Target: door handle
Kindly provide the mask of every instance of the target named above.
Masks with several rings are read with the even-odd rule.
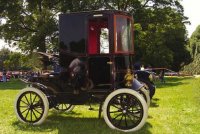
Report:
[[[112,65],[113,63],[114,62],[108,61],[107,64]]]

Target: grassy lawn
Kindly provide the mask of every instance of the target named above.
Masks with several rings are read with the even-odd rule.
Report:
[[[141,134],[186,134],[199,133],[200,131],[200,79],[192,78],[167,78],[165,84],[159,83],[156,84],[157,86],[156,94],[153,99],[150,107],[147,121],[145,125],[141,130],[136,133]],[[94,105],[95,111],[88,111],[89,106],[76,106],[72,113],[66,114],[58,114],[54,111],[50,110],[49,114],[45,122],[41,125],[37,126],[33,126],[21,123],[17,119],[15,115],[13,106],[16,95],[20,89],[27,86],[18,80],[13,80],[13,78],[10,82],[4,83],[0,83],[0,134],[39,134],[43,133],[48,134],[89,134],[121,134],[122,132],[115,131],[110,129],[106,124],[102,118],[98,120],[98,107]]]

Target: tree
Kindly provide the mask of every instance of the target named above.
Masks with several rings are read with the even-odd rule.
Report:
[[[58,35],[56,35],[57,27],[57,20],[56,18],[57,12],[53,10],[53,8],[51,4],[55,4],[45,0],[29,0],[23,1],[25,0],[6,1],[6,2],[2,0],[1,2],[3,7],[4,5],[3,11],[1,11],[1,17],[6,20],[6,24],[1,24],[0,29],[0,37],[5,39],[7,41],[11,42],[15,45],[18,45],[22,51],[33,51],[34,49],[38,49],[38,51],[42,51],[45,52],[47,48],[54,44],[55,37]]]
[[[16,52],[11,52],[13,53],[10,53],[8,58],[4,61],[5,68],[8,70],[19,70],[21,67],[22,62],[21,59],[22,55],[21,54]]]
[[[189,43],[188,48],[190,52],[192,58],[192,62],[189,64],[185,66],[184,66],[183,70],[187,72],[187,73],[194,74],[200,74],[200,24],[193,33],[189,40]]]
[[[187,23],[187,18],[183,14],[183,8],[178,1],[167,1],[161,0],[159,1],[147,1],[142,5],[140,9],[136,10],[134,15],[135,21],[135,26],[138,26],[139,26],[139,29],[136,27],[135,34],[135,39],[136,55],[136,59],[141,60],[144,62],[153,66],[160,66],[172,68],[172,69],[177,71],[181,68],[182,64],[185,64],[191,58],[186,48],[187,39],[186,34],[186,29],[184,23]],[[147,3],[151,2],[151,4]]]
[[[44,67],[44,66],[41,60],[40,61],[40,57],[39,54],[35,53],[33,53],[29,55],[24,57],[23,57],[22,61],[23,59],[23,66],[21,67],[26,68],[28,68],[35,71],[41,71]]]
[[[10,53],[9,49],[5,48],[2,48],[0,51],[0,70],[3,70],[5,68],[4,63],[5,60],[8,59]]]
[[[36,71],[41,71],[43,68],[43,64],[41,60],[40,61],[40,57],[39,54],[35,53],[32,53],[28,55],[17,53],[19,52],[11,52],[8,56],[8,58],[3,62],[4,64],[5,69],[8,70],[31,70],[29,69]]]
[[[200,25],[198,26],[197,27],[195,31],[194,31],[190,39],[189,40],[189,46],[190,52],[192,56],[193,59],[196,59],[197,56],[200,52]]]

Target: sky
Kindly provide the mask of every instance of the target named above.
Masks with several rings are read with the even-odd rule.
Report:
[[[184,15],[188,17],[189,17],[189,21],[191,22],[191,25],[187,24],[186,26],[188,33],[188,37],[190,37],[195,30],[198,25],[200,25],[200,0],[182,0],[181,4],[183,5],[184,9]],[[3,47],[7,47],[8,49],[8,45],[6,45],[6,43],[4,41],[0,40],[0,50]],[[14,48],[11,48],[11,50],[14,50]]]
[[[200,0],[182,0],[182,2],[181,2],[184,8],[184,15],[187,17],[189,17],[189,22],[190,20],[191,25],[188,25],[187,23],[186,27],[188,31],[188,37],[190,37],[197,27],[199,24],[200,26]]]

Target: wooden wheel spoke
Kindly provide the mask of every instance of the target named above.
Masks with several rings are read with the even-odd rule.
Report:
[[[28,108],[23,111],[21,113],[22,115],[25,111],[30,110]]]
[[[37,97],[37,96],[36,94],[33,100],[33,104],[34,103]]]
[[[137,116],[136,117],[135,113],[133,113],[129,111],[127,111],[128,114],[136,118],[141,118]]]
[[[127,119],[127,115],[125,113],[125,126],[128,127]]]
[[[136,114],[141,112],[141,109],[134,110],[132,109],[127,111],[131,112],[129,113],[133,113]]]
[[[32,120],[32,110],[30,110],[31,122]]]
[[[65,106],[66,110],[70,109],[71,105],[65,104]]]
[[[30,104],[26,95],[25,94],[25,98],[28,104],[29,106]]]
[[[33,106],[35,107],[33,108],[42,108],[43,107],[43,103],[41,101],[37,101]]]
[[[135,121],[129,114],[128,112],[127,115],[132,122],[133,123],[135,123]]]
[[[25,118],[26,119],[29,113],[30,109],[28,109],[28,113],[27,111]]]
[[[120,95],[120,105],[122,106],[123,105],[122,102],[124,102],[124,96],[122,95]]]
[[[64,108],[64,104],[60,104],[62,105],[62,111]]]
[[[37,113],[42,114],[42,113],[35,109],[34,109]]]
[[[121,110],[122,109],[114,104],[112,104],[110,105],[116,108]]]
[[[119,126],[121,123],[124,116],[124,115],[123,113],[117,125]]]
[[[23,100],[19,100],[22,102],[27,105],[30,105],[28,103]]]
[[[33,108],[42,108],[42,105],[41,105],[37,103],[37,104],[32,105],[35,107]]]
[[[36,119],[38,119],[38,117],[36,115],[34,111],[34,110],[33,108],[32,112]]]
[[[119,111],[119,110],[115,111],[110,111],[110,113],[115,113],[122,112],[122,110]]]
[[[20,106],[18,107],[24,108],[28,108],[28,106]]]
[[[123,114],[124,113],[121,113],[119,114],[112,119],[113,121],[117,118]]]
[[[30,104],[32,104],[32,93],[30,93]]]

